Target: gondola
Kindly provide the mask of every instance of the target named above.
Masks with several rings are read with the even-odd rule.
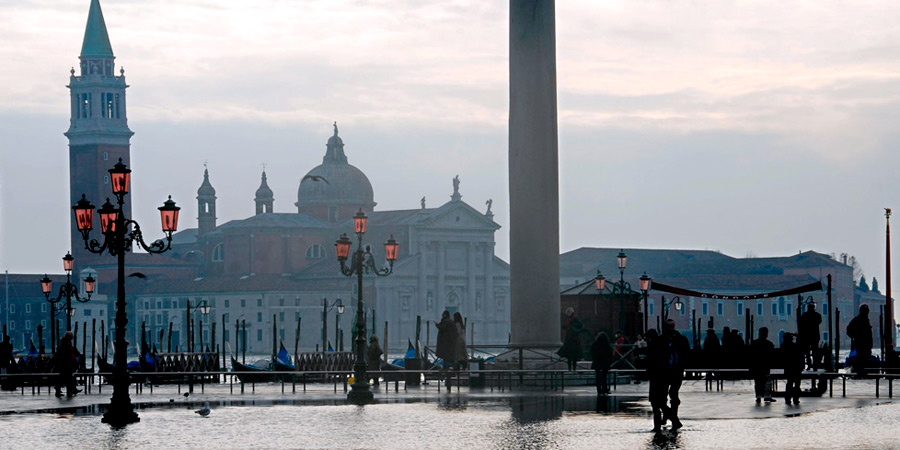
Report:
[[[264,383],[278,381],[278,375],[273,373],[271,369],[261,367],[251,364],[245,364],[238,362],[232,355],[231,359],[232,367],[232,371],[236,373],[240,381],[244,383]]]

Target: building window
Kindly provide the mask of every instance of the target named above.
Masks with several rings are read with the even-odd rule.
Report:
[[[763,316],[764,308],[763,303],[759,302],[761,303],[757,303],[757,316]]]
[[[216,262],[220,262],[224,260],[224,244],[222,243],[218,243],[214,248],[212,254],[212,261]]]
[[[648,306],[649,308],[649,315],[655,315],[654,308],[655,304],[651,302]]]
[[[228,329],[224,330],[224,339],[226,342],[230,342],[230,333]]]
[[[828,304],[827,302],[823,302],[822,306],[822,310],[821,314],[827,316],[828,314]]]
[[[9,325],[10,325],[10,330],[15,330],[16,328],[16,323],[15,321],[11,321]]]
[[[242,308],[246,307],[246,299],[241,299],[241,306]]]
[[[300,299],[301,298],[297,297],[295,299],[295,306],[298,307],[300,306]]]
[[[108,152],[104,152],[103,155],[103,160],[106,161],[108,160]]]
[[[90,317],[92,313],[91,310],[92,309],[84,309],[84,316],[89,317]]]
[[[284,340],[285,338],[285,331],[282,327],[279,331],[279,335],[281,340]]]
[[[792,305],[791,303],[787,303],[786,306],[786,315],[788,316],[792,316]]]
[[[104,184],[109,184],[109,175],[104,175]]]
[[[709,313],[708,303],[704,302],[702,304],[702,315],[707,316]]]
[[[280,298],[279,301],[279,306],[281,307],[285,306],[285,302],[284,298]]]
[[[326,256],[324,248],[318,244],[312,244],[307,250],[306,254],[306,258],[311,259],[318,259],[323,258]]]
[[[781,317],[785,315],[785,302],[783,297],[779,297],[778,302],[778,313]]]
[[[225,299],[224,302],[224,307],[227,308],[230,306],[230,301],[229,299]]]
[[[26,320],[25,323],[25,329],[27,330],[31,330],[31,320]]]
[[[10,304],[9,307],[9,313],[10,313],[14,314],[16,311],[15,304]]]
[[[47,312],[47,305],[46,303],[42,303],[41,306],[41,312]]]
[[[772,316],[777,316],[778,314],[778,305],[777,303],[773,301],[773,302],[771,305],[772,312]]]
[[[718,302],[717,305],[717,315],[720,316],[724,315],[724,305],[722,302]]]
[[[743,302],[737,302],[737,315],[739,316],[743,316],[744,314],[744,306]]]
[[[258,322],[262,322],[263,318],[262,312],[258,312],[257,315],[257,320]]]
[[[263,339],[263,331],[262,329],[258,329],[257,332],[257,341],[261,342]]]
[[[156,314],[156,324],[159,325],[163,324],[163,321],[162,314]]]
[[[824,332],[823,333],[823,340],[827,343],[829,340],[829,336],[827,331],[826,331]]]
[[[229,320],[230,316],[228,313],[224,313],[226,314],[223,314],[223,323],[224,321],[226,328],[229,324]]]
[[[33,306],[29,303],[26,303],[25,306],[25,313],[31,313],[31,306]]]
[[[285,314],[282,310],[280,313],[279,311],[279,320],[282,322],[284,322],[285,318]]]
[[[258,300],[257,298],[257,307],[262,307],[263,305],[263,301],[260,297]]]

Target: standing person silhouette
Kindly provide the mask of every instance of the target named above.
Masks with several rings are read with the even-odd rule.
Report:
[[[56,352],[53,356],[53,363],[58,376],[55,388],[55,393],[56,397],[62,397],[61,387],[65,385],[67,397],[73,397],[80,391],[76,386],[74,374],[77,366],[77,351],[73,345],[74,334],[70,331],[67,331],[62,338]]]
[[[798,344],[804,355],[806,366],[813,370],[817,369],[816,358],[814,353],[818,351],[818,345],[820,338],[820,333],[819,328],[822,321],[822,316],[817,312],[815,303],[809,303],[805,312],[800,316],[798,330]]]
[[[672,422],[672,431],[676,431],[683,426],[678,417],[678,411],[680,403],[679,391],[683,381],[685,361],[689,352],[689,344],[686,338],[675,329],[675,323],[673,319],[667,319],[663,334],[660,339],[663,345],[663,363],[665,380],[670,405],[668,411],[664,410],[666,418]]]
[[[580,341],[580,333],[585,330],[581,321],[575,315],[574,308],[568,307],[565,312],[566,316],[564,326],[565,331],[563,344],[557,352],[559,356],[567,360],[567,367],[569,371],[573,371],[577,369],[577,361],[581,359],[582,355],[582,349]]]
[[[467,367],[468,357],[466,337],[466,328],[464,320],[459,312],[455,312],[453,315],[454,324],[456,328],[455,355],[458,368],[463,369]]]
[[[790,333],[785,333],[782,341],[781,349],[784,372],[786,377],[785,396],[786,404],[790,405],[793,399],[794,404],[799,405],[800,385],[800,380],[804,365],[804,359],[803,350],[800,345],[794,342],[794,334]]]
[[[869,321],[869,309],[868,305],[864,304],[859,307],[859,314],[851,320],[846,329],[847,336],[851,338],[851,349],[855,351],[855,357],[853,361],[854,371],[858,377],[863,377],[866,373],[866,367],[871,355],[873,344],[872,331],[872,327]]]
[[[760,404],[764,399],[767,403],[776,401],[772,398],[770,387],[768,383],[774,350],[774,344],[768,340],[768,327],[761,327],[758,331],[758,339],[751,342],[750,351],[750,368],[751,374],[754,380],[756,403]]]
[[[597,335],[590,348],[592,360],[592,367],[595,372],[595,383],[598,395],[605,395],[609,393],[609,389],[607,381],[609,369],[612,362],[612,348],[609,337],[606,333],[601,331]]]
[[[457,335],[456,326],[450,315],[449,311],[446,310],[442,312],[441,321],[435,324],[438,330],[437,343],[435,353],[438,358],[443,359],[443,367],[448,369],[455,366],[456,362],[456,343]]]

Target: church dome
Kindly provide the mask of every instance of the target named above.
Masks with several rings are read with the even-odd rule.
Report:
[[[335,123],[334,128],[334,135],[330,137],[327,143],[327,148],[322,164],[309,171],[301,180],[298,191],[298,200],[296,205],[301,213],[305,207],[336,206],[346,206],[371,210],[375,205],[372,185],[364,173],[357,168],[349,164],[343,149],[343,143],[338,134],[338,130]]]

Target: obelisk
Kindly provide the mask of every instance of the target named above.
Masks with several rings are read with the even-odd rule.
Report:
[[[510,0],[510,43],[509,73],[510,83],[509,143],[510,244],[511,324],[510,347],[535,349],[559,347],[560,343],[558,160],[558,145],[555,34],[555,0]]]

